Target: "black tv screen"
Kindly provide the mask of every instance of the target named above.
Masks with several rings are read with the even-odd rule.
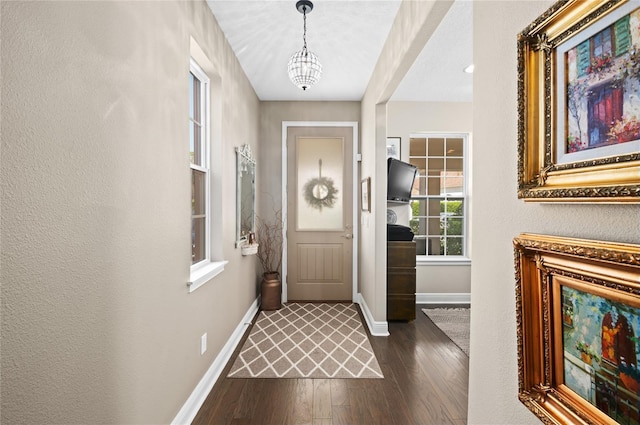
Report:
[[[417,166],[391,158],[388,158],[387,200],[395,202],[408,203],[411,197],[411,193],[414,181],[417,174]]]

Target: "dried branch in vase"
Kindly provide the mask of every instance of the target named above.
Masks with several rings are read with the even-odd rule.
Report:
[[[282,264],[283,230],[282,211],[279,209],[274,212],[273,218],[269,220],[260,216],[256,216],[257,224],[257,230],[256,237],[259,244],[258,249],[257,256],[264,273],[273,272],[279,272]]]

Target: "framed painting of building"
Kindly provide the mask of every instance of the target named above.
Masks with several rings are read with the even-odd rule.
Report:
[[[546,424],[640,424],[640,264],[640,245],[624,244],[528,234],[523,234],[514,239],[515,255],[519,388],[519,399]]]
[[[640,4],[636,1],[619,0],[591,1],[568,0],[558,2],[525,29],[518,37],[518,108],[519,112],[518,127],[518,196],[527,201],[598,202],[640,202],[640,86]]]

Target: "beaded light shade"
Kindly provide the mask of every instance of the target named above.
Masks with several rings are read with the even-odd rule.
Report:
[[[318,82],[322,73],[322,67],[317,56],[312,52],[307,49],[306,36],[306,14],[313,9],[313,5],[311,1],[307,0],[299,0],[296,5],[297,10],[303,14],[304,29],[303,36],[303,49],[293,54],[288,63],[288,75],[292,82],[298,87],[304,90]]]

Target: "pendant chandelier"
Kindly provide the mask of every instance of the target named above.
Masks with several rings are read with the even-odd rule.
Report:
[[[295,53],[290,59],[288,63],[288,75],[294,85],[304,90],[318,82],[322,73],[322,67],[317,56],[307,49],[306,34],[306,14],[312,11],[313,7],[313,3],[308,0],[299,0],[296,4],[296,9],[303,14],[304,29],[303,36],[303,46],[302,50]]]

